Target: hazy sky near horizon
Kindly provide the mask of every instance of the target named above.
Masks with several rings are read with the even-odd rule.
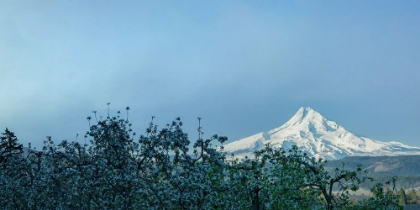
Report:
[[[130,118],[137,133],[143,133],[152,115],[156,116],[156,122],[161,126],[180,116],[192,139],[196,138],[197,117],[203,117],[202,123],[206,138],[215,133],[229,137],[229,142],[281,126],[302,106],[308,106],[356,134],[384,141],[397,141],[414,146],[420,146],[419,132],[420,124],[420,1],[268,1],[264,3],[255,1],[64,1],[31,1],[5,0],[0,2],[0,129],[10,128],[25,146],[30,142],[39,149],[47,135],[57,142],[66,139],[72,141],[78,132],[81,136],[89,129],[86,118],[94,110],[106,117],[108,101],[112,115],[130,105]]]

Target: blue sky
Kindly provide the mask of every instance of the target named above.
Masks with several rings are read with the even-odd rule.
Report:
[[[162,126],[180,116],[192,138],[196,138],[197,116],[203,117],[204,137],[216,134],[229,136],[229,142],[281,126],[302,106],[308,106],[357,134],[384,141],[399,141],[409,145],[420,146],[418,132],[420,121],[420,1],[268,1],[264,3],[252,1],[31,1],[0,1],[0,128],[13,130],[22,143],[40,147],[46,136],[51,136],[57,142],[64,139],[75,140],[76,133],[83,134],[89,129],[86,119],[95,110],[105,117],[109,101],[111,113],[131,107],[130,118],[138,134],[143,132],[152,115],[156,115],[156,122]]]

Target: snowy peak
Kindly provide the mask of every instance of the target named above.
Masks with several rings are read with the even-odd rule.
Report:
[[[319,113],[315,111],[309,107],[301,107],[295,114],[284,126],[295,126],[299,124],[323,124],[327,127],[331,126],[335,127],[337,125],[335,122],[331,121],[328,120]]]
[[[323,116],[309,107],[301,107],[295,114],[286,124],[288,124],[295,125],[304,122],[302,121],[315,120],[319,120],[317,121],[323,120]]]
[[[236,157],[253,156],[253,151],[261,149],[264,145],[268,143],[275,148],[283,148],[287,150],[296,144],[300,149],[313,156],[318,158],[331,159],[336,159],[352,155],[389,155],[420,154],[420,148],[408,146],[398,142],[383,142],[362,137],[357,136],[336,123],[327,119],[317,112],[309,107],[301,107],[286,123],[279,127],[266,132],[262,132],[240,140],[231,143],[225,146],[225,150],[229,153],[234,153]]]
[[[309,107],[301,107],[285,124],[280,127],[276,129],[271,130],[269,133],[273,134],[285,129],[290,128],[297,128],[304,132],[310,132],[316,134],[316,133],[329,132],[339,130],[345,130],[343,127],[339,126],[336,122],[328,120],[319,113]]]

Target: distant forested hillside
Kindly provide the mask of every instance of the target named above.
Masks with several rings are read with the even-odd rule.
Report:
[[[355,169],[358,165],[362,165],[362,170],[367,170],[370,176],[378,180],[390,180],[393,176],[397,176],[397,186],[407,189],[408,188],[413,188],[420,187],[420,155],[408,155],[406,156],[354,156],[332,161],[329,161],[326,165],[326,169],[332,172],[336,168],[342,168],[343,166],[347,169]]]

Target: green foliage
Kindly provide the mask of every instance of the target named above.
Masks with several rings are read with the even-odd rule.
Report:
[[[344,209],[367,210],[375,210],[379,209],[384,210],[403,210],[402,206],[398,204],[398,197],[395,193],[395,176],[393,180],[383,183],[378,183],[372,188],[371,189],[373,196],[370,198],[344,208]]]
[[[415,190],[413,189],[411,189],[408,194],[407,197],[407,204],[416,204],[420,203],[419,200],[419,196]]]
[[[397,197],[398,195],[398,201],[400,205],[404,205],[407,204],[407,197],[405,192],[403,188],[400,188],[398,191]]]
[[[18,143],[18,140],[14,133],[10,131],[6,128],[4,133],[2,133],[3,137],[0,137],[0,163],[3,169],[8,168],[6,167],[10,166],[10,162],[15,160],[17,156],[22,155],[23,151],[23,147],[22,145]]]
[[[267,209],[399,209],[398,198],[395,194],[395,180],[384,184],[376,183],[372,190],[372,197],[359,202],[354,202],[349,199],[350,192],[357,191],[362,183],[373,180],[359,166],[354,170],[348,170],[343,166],[337,167],[332,174],[325,170],[325,161],[309,157],[295,146],[290,150],[274,149],[267,145],[255,154],[255,158],[235,159],[227,159],[223,149],[223,144],[228,138],[215,135],[208,139],[201,138],[201,118],[199,118],[199,138],[193,144],[190,152],[190,141],[187,134],[182,131],[182,121],[178,118],[161,129],[151,121],[144,134],[139,136],[132,130],[132,126],[128,119],[129,108],[127,107],[127,118],[122,120],[119,116],[98,120],[95,125],[90,125],[92,119],[97,118],[88,117],[90,129],[85,136],[85,140],[90,140],[88,144],[83,145],[78,142],[63,141],[56,145],[49,136],[44,142],[43,151],[30,150],[23,156],[22,146],[17,143],[17,138],[7,128],[0,142],[0,158],[2,166],[0,173],[0,205],[5,209],[252,209],[256,210]],[[211,142],[219,142],[222,147],[213,147]]]

